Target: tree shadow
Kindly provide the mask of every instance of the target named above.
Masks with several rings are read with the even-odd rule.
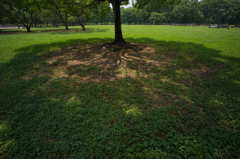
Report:
[[[240,58],[221,55],[221,51],[207,48],[200,44],[177,42],[157,41],[149,38],[135,39],[129,38],[125,40],[135,43],[148,43],[153,45],[135,44],[138,50],[130,48],[125,49],[105,48],[95,43],[111,41],[113,39],[105,39],[92,38],[85,40],[72,40],[48,44],[34,45],[16,50],[17,54],[10,62],[0,64],[1,72],[1,90],[0,97],[1,101],[0,120],[2,125],[0,131],[1,147],[0,152],[4,158],[64,158],[71,157],[94,158],[112,157],[124,158],[133,157],[146,158],[151,157],[155,158],[162,157],[172,158],[177,156],[181,158],[188,157],[217,157],[230,158],[239,156],[239,141],[240,69]]]

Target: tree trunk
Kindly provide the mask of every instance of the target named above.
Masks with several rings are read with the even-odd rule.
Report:
[[[84,18],[82,14],[82,27],[83,31],[86,31],[85,27]]]
[[[84,22],[84,18],[82,14],[82,16],[80,15],[77,16],[77,17],[79,24],[82,28],[83,31],[86,31]],[[80,19],[80,17],[81,17],[81,18]],[[81,21],[82,21],[82,22],[81,23]]]
[[[65,24],[66,30],[69,30],[67,22]]]
[[[65,13],[65,22],[66,30],[69,30],[68,25],[68,21],[67,23],[68,16],[66,12]],[[64,22],[64,21],[63,20],[63,22]]]
[[[30,27],[30,26],[25,27],[27,28],[27,32],[31,32]]]
[[[114,15],[115,29],[115,38],[113,42],[113,44],[122,45],[126,44],[126,41],[123,39],[122,34],[121,23],[121,19],[120,6],[121,2],[118,0],[113,0],[112,4],[113,8]]]

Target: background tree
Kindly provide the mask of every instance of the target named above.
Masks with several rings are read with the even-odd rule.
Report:
[[[49,27],[49,23],[52,23],[54,27],[55,25],[56,27],[56,25],[58,21],[62,21],[61,20],[57,15],[53,14],[51,10],[45,9],[44,8],[39,16],[41,19],[43,23],[47,25],[47,27]]]
[[[223,14],[224,9],[223,4],[223,0],[202,0],[201,2],[200,0],[201,10],[203,14],[205,19],[206,19],[206,23],[214,22],[212,23],[216,24],[214,23],[220,23],[222,14]]]
[[[122,15],[121,13],[122,22],[125,23],[131,24],[132,23],[137,24],[137,23],[141,24],[144,20],[144,11],[139,9],[133,8],[129,8],[131,7],[124,9],[121,11]]]
[[[101,21],[101,24],[110,12],[111,9],[108,2],[104,1],[106,2],[101,2],[100,4],[96,4],[94,8],[90,9],[91,11],[91,16],[86,16],[86,19],[91,20],[91,19],[95,19],[97,21]]]
[[[26,27],[27,31],[28,32],[32,31],[30,29],[35,20],[37,16],[41,11],[42,5],[41,0],[20,0],[22,1],[16,0],[3,0],[4,4],[7,5],[9,10],[13,12],[11,14],[19,19],[24,26]]]
[[[149,18],[149,21],[153,23],[155,20],[156,24],[159,24],[160,21],[163,21],[163,17],[162,17],[161,13],[156,12],[152,12]]]
[[[5,3],[4,4],[4,0],[1,0],[0,3],[0,24],[13,24],[18,26],[18,28],[20,28],[20,24],[21,24],[20,20],[15,16],[14,11],[10,10],[9,6]]]
[[[181,1],[183,2],[179,4],[174,7],[171,13],[171,14],[173,18],[171,19],[175,22],[186,23],[200,22],[202,20],[203,16],[200,10],[197,9],[194,1],[192,2],[188,0],[184,0],[185,1]]]
[[[74,7],[75,3],[71,0],[46,0],[47,3],[46,3],[45,7],[50,10],[57,16],[59,17],[65,26],[67,31],[68,29],[69,31],[68,24],[68,19],[71,15],[71,10],[75,8]]]
[[[136,21],[136,15],[133,9],[135,8],[125,8],[127,9],[123,9],[122,12],[121,18],[122,16],[122,22],[127,23],[128,23],[129,26],[132,22],[134,22],[135,19]]]
[[[107,24],[107,26],[109,22],[113,22],[114,20],[114,16],[112,8],[111,10],[110,8],[109,13],[104,20]]]
[[[86,0],[76,0],[74,3],[73,8],[72,6],[71,14],[77,18],[79,24],[82,28],[83,31],[87,30],[85,29],[84,16],[85,15],[91,14],[89,8],[86,7],[90,4],[87,3],[90,1]]]
[[[8,22],[9,22],[9,15],[11,12],[8,5],[3,1],[5,0],[0,0],[0,24],[4,24]]]
[[[223,5],[224,7],[223,14],[221,18],[221,23],[238,24],[239,24],[240,20],[240,0],[224,0],[224,5]]]

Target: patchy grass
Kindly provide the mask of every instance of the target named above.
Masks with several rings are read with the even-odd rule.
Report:
[[[240,56],[238,51],[239,45],[239,30],[235,29],[226,30],[222,29],[216,30],[200,27],[122,26],[127,41],[134,43],[138,47],[138,51],[132,49],[116,50],[101,47],[100,43],[111,41],[113,36],[113,30],[112,26],[89,27],[93,31],[81,32],[55,32],[3,35],[0,36],[1,48],[0,57],[0,154],[2,158],[159,158],[239,158],[240,135],[239,131],[240,93]],[[145,30],[141,34],[140,30]]]

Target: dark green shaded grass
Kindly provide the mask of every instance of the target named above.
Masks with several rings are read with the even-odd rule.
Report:
[[[54,38],[45,41],[37,37],[48,36],[44,33],[34,33],[36,41],[18,43],[13,49],[5,45],[6,52],[13,55],[7,55],[2,52],[3,57],[0,66],[1,71],[0,100],[1,104],[0,113],[0,153],[2,158],[147,158],[238,158],[240,142],[239,130],[240,94],[240,63],[239,54],[233,49],[224,51],[225,46],[221,46],[222,39],[212,45],[207,42],[200,44],[202,37],[191,40],[177,37],[168,38],[165,34],[166,40],[157,39],[154,36],[150,38],[137,34],[140,38],[131,38],[131,34],[133,28],[129,27],[129,34],[126,40],[130,42],[144,43],[156,48],[157,52],[155,57],[148,56],[149,61],[154,59],[155,63],[148,63],[143,67],[135,68],[127,64],[126,69],[139,72],[134,77],[130,76],[115,80],[105,80],[98,82],[91,80],[83,80],[84,77],[93,78],[101,69],[100,67],[88,65],[76,67],[68,66],[64,60],[77,48],[84,47],[88,43],[95,43],[111,41],[110,32],[83,33],[87,35],[80,38],[81,34],[65,34],[57,33],[58,41]],[[230,37],[225,43],[232,46],[230,48],[238,47]],[[49,61],[60,56],[67,57],[51,63]],[[62,67],[66,67],[65,72],[66,76],[56,73],[62,71]],[[18,38],[32,38],[30,34],[25,34]],[[13,39],[13,35],[3,35],[7,38]],[[81,52],[77,50],[73,55],[78,56]],[[142,72],[146,77],[139,76]],[[79,60],[84,60],[84,57],[79,57]],[[118,75],[117,70],[112,75]],[[103,35],[107,37],[98,38]],[[181,28],[177,28],[181,33]],[[149,30],[150,34],[154,34]]]

